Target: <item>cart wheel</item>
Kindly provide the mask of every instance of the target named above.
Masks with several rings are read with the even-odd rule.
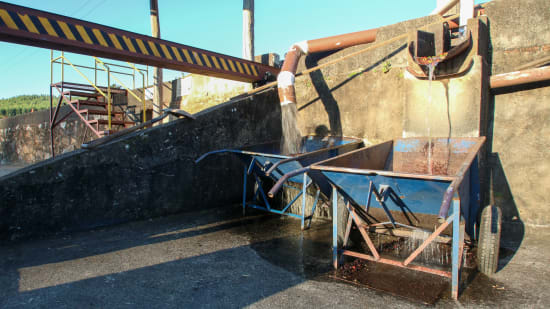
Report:
[[[498,207],[491,205],[484,207],[481,215],[480,232],[479,237],[477,254],[479,271],[487,275],[490,275],[496,272],[498,264],[501,230],[501,211]]]

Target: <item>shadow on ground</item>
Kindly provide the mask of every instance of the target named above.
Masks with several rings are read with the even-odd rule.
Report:
[[[332,307],[385,306],[390,303],[396,308],[408,308],[424,305],[403,298],[332,279],[331,258],[331,223],[324,221],[314,221],[311,230],[300,232],[299,220],[267,215],[257,212],[241,217],[241,208],[229,207],[224,210],[207,211],[127,224],[103,229],[33,241],[3,245],[0,249],[0,308],[34,307],[77,308],[96,307],[193,307],[241,307],[251,305],[261,307],[309,307],[323,305]],[[544,289],[544,284],[533,290],[533,280],[523,280],[525,290],[519,290],[514,284],[523,276],[523,270],[534,271],[521,263],[531,263],[528,257],[520,251],[520,263],[515,258],[501,270],[496,278],[488,278],[480,275],[472,276],[460,299],[461,304],[478,306],[521,305],[530,303],[532,296]],[[457,305],[444,295],[435,306]],[[535,279],[546,276],[543,270],[537,272]]]
[[[85,307],[122,307],[126,306],[155,307],[241,307],[252,304],[327,271],[330,265],[328,260],[310,258],[317,256],[330,256],[330,249],[324,240],[321,244],[307,235],[317,233],[315,228],[301,234],[298,221],[254,214],[241,218],[238,210],[205,213],[190,220],[181,216],[153,220],[44,240],[34,241],[5,246],[1,252],[0,307],[7,308],[26,306]]]

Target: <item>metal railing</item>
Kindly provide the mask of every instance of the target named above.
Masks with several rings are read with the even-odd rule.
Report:
[[[133,81],[134,85],[133,86],[135,90],[135,75],[136,71],[142,73],[143,86],[143,90],[141,98],[137,96],[134,92],[119,79],[114,75],[111,74],[112,72],[110,68],[110,64],[105,63],[94,55],[94,59],[97,66],[98,62],[107,72],[108,84],[108,91],[110,91],[110,79],[111,77],[119,84],[130,94],[140,102],[142,103],[143,113],[143,122],[147,121],[146,120],[146,103],[145,94],[146,88],[145,81],[143,73],[138,68],[132,67],[128,67],[114,64],[117,66],[132,69],[133,75],[134,76]],[[110,127],[110,112],[109,114],[109,129]]]
[[[143,113],[142,120],[143,124],[146,120],[146,98],[145,94],[148,86],[149,76],[149,68],[147,65],[145,69],[136,67],[134,64],[127,62],[129,66],[126,66],[113,63],[104,62],[98,58],[94,56],[94,67],[89,66],[74,64],[66,58],[63,51],[60,56],[54,58],[54,51],[51,50],[50,70],[51,70],[50,79],[50,86],[54,81],[54,64],[61,64],[61,89],[63,92],[63,83],[65,79],[65,66],[70,66],[91,86],[102,96],[106,99],[107,103],[108,129],[111,130],[111,113],[112,109],[111,84],[111,78],[119,84],[130,94],[142,104]],[[107,94],[98,87],[98,72],[105,72],[107,81]],[[135,90],[136,74],[140,74],[142,81],[142,87],[143,91],[141,98],[132,91]],[[117,77],[117,75],[128,76],[132,78],[132,90]],[[91,81],[80,69],[94,70],[94,81]],[[130,73],[120,70],[116,71],[110,68],[115,67],[132,72]]]

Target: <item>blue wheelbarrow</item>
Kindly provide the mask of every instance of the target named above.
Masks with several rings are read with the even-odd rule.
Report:
[[[313,164],[305,172],[321,172],[332,186],[333,214],[333,267],[338,268],[341,256],[349,256],[388,264],[451,278],[453,298],[458,298],[458,294],[465,242],[478,244],[478,266],[482,272],[489,273],[495,271],[497,265],[501,214],[497,207],[485,207],[480,217],[479,152],[486,138],[403,138],[360,149]],[[392,235],[410,237],[417,230],[428,236],[402,260],[382,256],[369,235],[390,231]],[[450,270],[430,267],[413,261],[434,241],[452,243]],[[350,232],[354,223],[368,248],[369,253],[353,251],[347,248]],[[338,195],[342,196],[346,204],[338,219]]]
[[[302,138],[300,153],[286,155],[281,152],[281,141],[276,141],[245,147],[241,149],[225,149],[208,152],[199,157],[194,163],[198,163],[206,157],[210,155],[222,153],[231,153],[237,155],[244,164],[242,209],[244,215],[247,207],[258,209],[273,213],[295,217],[301,219],[301,229],[305,228],[305,220],[309,220],[308,228],[311,224],[311,220],[321,193],[330,195],[330,185],[320,172],[304,173],[300,176],[290,177],[285,176],[308,167],[312,164],[360,148],[363,140],[353,138],[341,137],[319,137],[310,135]],[[280,209],[273,208],[262,187],[263,181],[267,176],[276,182],[284,178],[280,185],[299,192],[291,201]],[[307,189],[313,185],[317,187],[311,215],[305,216],[305,210]],[[252,202],[247,202],[247,179],[249,175],[253,176],[256,185],[254,191]],[[301,214],[296,214],[289,212],[290,207],[297,201],[300,196],[302,196]]]

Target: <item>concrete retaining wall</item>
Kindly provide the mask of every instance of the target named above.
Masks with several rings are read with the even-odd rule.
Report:
[[[528,85],[499,89],[492,92],[490,103],[491,116],[489,140],[489,159],[493,182],[492,193],[494,202],[503,209],[505,218],[537,225],[550,225],[550,214],[547,210],[550,205],[550,197],[547,192],[550,180],[550,82],[540,82]],[[491,46],[490,59],[492,74],[497,74],[515,71],[521,65],[550,55],[550,0],[526,0],[522,1],[502,0],[494,0],[486,5],[486,12],[490,20]]]
[[[58,232],[79,230],[128,221],[223,205],[240,200],[242,189],[242,165],[234,156],[226,155],[213,156],[196,165],[193,161],[202,153],[216,149],[254,144],[280,138],[280,112],[275,89],[233,102],[229,102],[199,113],[196,120],[181,119],[127,136],[123,140],[107,144],[92,151],[79,150],[28,167],[0,179],[0,240],[15,239]]]
[[[49,122],[49,109],[0,120],[0,165],[25,163],[23,164],[33,163],[47,159],[51,157]],[[85,125],[74,116],[70,116],[67,120],[60,123],[54,130],[56,153],[58,154],[72,151],[79,148],[83,141],[87,138],[91,136],[90,132],[84,136],[85,132]],[[64,106],[60,111],[60,117],[71,111],[68,106]]]

